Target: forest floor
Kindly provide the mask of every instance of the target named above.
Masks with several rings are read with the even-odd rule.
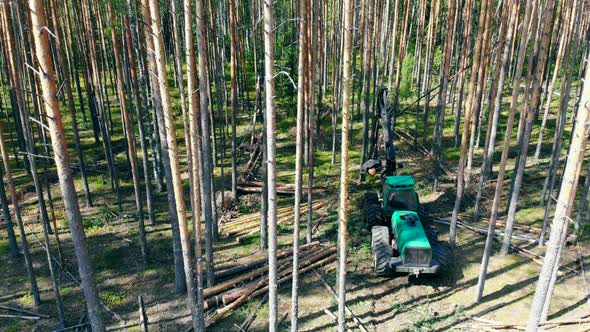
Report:
[[[351,152],[351,205],[349,250],[347,268],[347,304],[369,331],[488,330],[492,327],[471,318],[477,317],[490,321],[525,326],[541,266],[539,262],[513,253],[506,257],[492,256],[484,296],[481,303],[473,303],[485,238],[467,229],[459,229],[457,246],[452,263],[439,275],[402,276],[386,278],[374,276],[370,248],[370,232],[362,223],[359,201],[365,191],[379,188],[371,179],[362,185],[358,181],[360,126],[356,121],[353,140],[356,144]],[[171,233],[167,218],[166,193],[155,193],[157,225],[146,227],[150,261],[147,267],[141,264],[137,225],[131,214],[134,210],[133,189],[126,165],[123,138],[116,135],[113,140],[119,166],[122,171],[125,215],[121,219],[117,214],[116,200],[104,175],[94,170],[90,177],[95,207],[84,207],[81,189],[79,195],[90,252],[101,297],[104,303],[123,320],[104,314],[110,330],[139,331],[137,297],[144,296],[151,330],[166,331],[182,331],[191,324],[185,296],[175,293]],[[34,191],[28,176],[23,172],[15,174],[23,196],[21,202],[43,304],[34,309],[22,260],[7,261],[8,245],[4,229],[0,234],[0,305],[36,310],[56,317],[46,257],[40,242],[42,237]],[[565,249],[562,255],[562,266],[548,319],[574,319],[590,313],[590,305],[586,302],[587,286],[581,272],[581,266],[590,266],[587,235],[580,242]],[[326,188],[325,194],[314,197],[329,203],[313,213],[314,238],[335,245],[337,236],[337,213],[339,164],[330,165],[330,129],[328,125],[319,142],[315,165],[315,185]],[[432,221],[433,217],[449,219],[455,195],[452,178],[443,177],[440,192],[432,193],[432,163],[406,143],[398,141],[399,160],[406,165],[399,173],[415,175],[422,205]],[[59,273],[68,325],[76,324],[86,314],[82,295],[77,283],[65,271],[77,276],[74,254],[55,177],[51,181],[59,233],[63,246],[64,267]],[[305,331],[334,330],[335,323],[325,310],[337,313],[337,302],[312,273],[300,278],[300,330]],[[537,206],[549,159],[542,159],[537,163],[528,165],[517,224],[540,227],[544,210]],[[214,252],[216,264],[223,265],[264,257],[258,251],[258,234],[237,241],[222,234]],[[294,140],[289,132],[294,126],[293,116],[278,115],[278,183],[292,183],[294,174]],[[0,331],[45,331],[57,326],[56,318],[31,321],[0,318]],[[251,301],[211,328],[220,331],[235,330],[259,300]],[[260,209],[257,195],[243,196],[234,215],[253,214]],[[279,288],[279,313],[287,312],[290,307],[290,281]],[[292,224],[286,223],[279,226],[279,246],[288,248],[292,240]],[[88,131],[85,142],[91,165],[100,165],[100,147],[93,145]],[[252,326],[251,331],[265,331],[267,306],[262,306]],[[478,182],[474,173],[463,210],[467,214],[472,213],[473,188]],[[334,264],[317,270],[332,285],[336,284]],[[445,162],[453,172],[458,150],[449,147]],[[488,186],[482,206],[486,215],[494,189]],[[281,196],[279,206],[292,206],[292,196]],[[444,242],[448,239],[448,227],[436,225]],[[562,326],[563,330],[587,330],[590,325]],[[452,141],[452,123],[448,122],[445,131],[446,141]],[[517,242],[542,256],[545,249]],[[246,157],[242,155],[238,163],[245,166]],[[229,160],[226,161],[226,181],[229,174]],[[242,125],[239,132],[245,132],[246,125]],[[306,229],[302,228],[302,243]],[[288,318],[282,326],[288,328]],[[487,228],[485,221],[478,226]],[[496,242],[494,253],[500,248]],[[242,123],[249,121],[244,115]],[[479,161],[480,151],[474,160]]]

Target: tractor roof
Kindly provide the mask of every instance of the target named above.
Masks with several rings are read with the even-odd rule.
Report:
[[[415,182],[414,177],[410,175],[400,175],[396,176],[387,176],[386,181],[387,185],[394,187],[407,187],[414,186]]]

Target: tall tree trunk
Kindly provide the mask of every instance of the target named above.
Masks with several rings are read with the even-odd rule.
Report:
[[[238,199],[237,182],[237,150],[236,127],[236,114],[238,106],[237,73],[238,59],[236,17],[236,7],[235,0],[229,0],[230,32],[230,59],[231,64],[230,68],[231,82],[231,129],[232,127],[231,136],[231,146],[232,150],[231,163],[231,170],[232,174],[231,181],[231,185],[232,197],[236,203]]]
[[[490,108],[490,120],[488,124],[487,141],[480,173],[473,217],[474,221],[478,221],[480,214],[480,206],[484,184],[488,175],[491,171],[495,149],[497,129],[498,120],[499,121],[505,75],[509,58],[509,54],[514,23],[516,19],[513,14],[516,9],[510,6],[518,6],[518,0],[511,3],[504,4],[504,14],[503,12],[499,36],[500,41],[499,45],[501,52],[497,52],[496,59],[497,73],[493,83],[496,83],[491,94],[493,99]]]
[[[466,105],[464,125],[462,133],[461,146],[457,174],[457,185],[456,196],[452,214],[452,217],[449,236],[451,247],[455,247],[456,237],[456,227],[459,211],[460,211],[466,184],[465,167],[465,158],[468,153],[469,143],[469,135],[471,127],[472,115],[475,108],[479,106],[474,104],[477,87],[479,79],[479,73],[483,58],[483,53],[485,52],[484,41],[484,35],[487,29],[488,7],[490,0],[484,0],[481,7],[479,20],[480,24],[474,54],[472,70],[470,79],[469,94]]]
[[[192,0],[184,0],[184,30],[187,71],[188,103],[188,111],[190,126],[190,131],[192,148],[191,163],[192,170],[193,208],[192,212],[195,244],[196,295],[196,305],[194,308],[195,319],[193,321],[193,327],[195,331],[203,331],[205,326],[204,320],[203,297],[203,279],[202,256],[201,200],[201,179],[202,175],[200,171],[201,166],[200,143],[201,143],[199,125],[200,101],[198,89],[199,83],[197,77],[197,69],[195,57],[193,30],[193,13]]]
[[[441,162],[442,139],[443,137],[442,133],[444,125],[443,121],[446,105],[446,98],[450,72],[450,68],[452,57],[453,34],[452,33],[456,18],[455,16],[457,1],[455,0],[450,0],[448,4],[448,11],[449,15],[447,21],[443,61],[441,67],[441,73],[439,78],[440,84],[440,89],[437,104],[437,108],[436,119],[433,137],[433,147],[432,149],[435,159],[433,190],[437,192],[438,186],[438,175]],[[451,225],[450,233],[451,245],[454,246],[455,233],[455,229],[453,225]]]
[[[160,9],[158,0],[149,0],[151,18],[150,19],[152,30],[155,32],[153,41],[157,68],[157,77],[164,116],[169,159],[172,176],[172,182],[176,204],[176,210],[178,218],[185,275],[187,295],[193,323],[193,327],[196,331],[197,326],[196,315],[196,300],[193,281],[193,261],[191,257],[191,247],[186,210],[177,145],[174,113],[172,109],[166,68],[164,46],[161,23]]]
[[[586,65],[583,88],[576,118],[575,127],[568,153],[568,160],[566,164],[552,224],[550,238],[548,243],[543,265],[536,288],[527,325],[527,331],[536,331],[541,318],[543,309],[550,300],[552,295],[549,288],[555,270],[559,265],[561,251],[565,241],[565,236],[569,222],[569,217],[576,194],[577,184],[583,161],[588,135],[588,122],[590,118],[590,66],[588,62],[590,52],[586,52]]]
[[[268,240],[269,247],[268,251],[269,269],[269,331],[273,332],[278,330],[278,321],[277,316],[278,312],[277,265],[277,210],[276,203],[277,198],[276,191],[276,123],[275,98],[274,61],[275,33],[274,4],[272,0],[263,0],[264,43],[265,102],[266,110],[267,157],[268,201]]]
[[[82,225],[82,221],[73,179],[71,165],[66,143],[59,103],[57,97],[57,89],[54,77],[54,71],[48,39],[48,32],[46,28],[45,10],[41,0],[29,0],[29,7],[31,12],[33,33],[37,58],[39,66],[39,77],[49,125],[54,156],[65,208],[66,214],[70,227],[72,241],[74,245],[82,288],[85,297],[89,320],[94,331],[104,331],[105,327],[100,314],[99,299],[93,272],[86,244],[86,239]]]
[[[24,225],[22,218],[12,173],[8,151],[6,150],[5,139],[1,123],[0,126],[0,151],[2,155],[3,162],[8,184],[16,221],[19,229],[19,233],[21,240],[21,244],[31,290],[35,307],[38,307],[41,303],[39,290],[34,272]],[[6,2],[1,4],[3,17],[2,22],[4,25],[4,31],[7,39],[6,43],[9,49],[6,53],[12,53],[16,46],[11,31],[12,27],[11,20],[10,4]],[[12,58],[16,54],[12,54],[7,59],[9,66],[14,66]],[[16,113],[14,118],[17,118]]]
[[[147,265],[148,259],[148,254],[145,230],[144,222],[143,201],[141,193],[141,189],[140,178],[137,159],[135,136],[133,127],[133,123],[129,115],[127,97],[125,91],[125,87],[121,51],[117,37],[117,32],[114,15],[111,3],[108,3],[108,10],[111,23],[111,33],[112,45],[115,62],[117,87],[121,112],[123,117],[122,122],[125,133],[132,174],[135,202],[137,213],[139,236],[142,258],[144,265]]]
[[[129,17],[124,17],[125,25],[125,37],[127,49],[127,54],[129,66],[132,94],[135,107],[137,125],[142,153],[142,162],[148,214],[148,219],[151,226],[155,226],[155,216],[153,202],[152,187],[150,173],[148,156],[149,154],[144,129],[145,120],[144,117],[144,111],[147,111],[147,106],[140,97],[139,86],[144,86],[145,76],[140,67],[140,74],[138,78],[136,58],[139,58],[139,43],[136,32],[137,25],[137,21],[134,10],[131,6],[130,0],[128,0],[128,11]]]
[[[294,220],[293,241],[293,256],[291,314],[291,331],[295,332],[298,331],[298,283],[299,249],[300,227],[299,227],[301,212],[302,181],[303,173],[303,140],[305,101],[304,97],[306,80],[307,64],[306,58],[307,54],[307,29],[306,0],[301,0],[299,3],[299,35],[298,39],[299,43],[298,70],[297,107],[296,130],[295,174]]]
[[[342,114],[341,169],[340,172],[340,193],[338,217],[338,241],[339,245],[338,272],[337,280],[338,288],[338,332],[344,332],[346,329],[345,309],[346,297],[346,265],[348,232],[349,182],[348,178],[349,164],[349,133],[350,127],[351,107],[352,59],[353,10],[353,0],[343,0],[344,25],[343,34],[343,73]]]
[[[542,86],[543,73],[548,55],[548,49],[552,31],[553,15],[555,8],[555,0],[549,0],[543,13],[542,28],[540,32],[539,40],[535,48],[536,52],[533,61],[534,74],[529,91],[531,98],[524,106],[523,111],[526,110],[526,117],[520,142],[519,156],[515,168],[515,174],[513,182],[513,189],[509,204],[506,220],[506,226],[513,225],[515,218],[520,192],[525,170],[530,137],[531,136],[533,124],[538,114],[540,102]],[[510,234],[506,233],[505,237]],[[509,243],[510,238],[507,239]]]
[[[175,284],[177,293],[184,293],[187,287],[185,278],[186,274],[184,270],[184,261],[181,240],[179,220],[174,192],[172,172],[164,118],[161,92],[157,76],[158,71],[156,60],[154,37],[151,21],[151,12],[148,0],[142,0],[140,6],[142,10],[146,47],[152,91],[152,96],[154,112],[154,125],[157,129],[156,137],[159,137],[159,142],[162,162],[162,166],[166,180],[166,185],[168,204],[168,214],[172,232],[173,247],[175,271]]]
[[[198,58],[199,72],[200,114],[201,125],[202,147],[201,171],[202,176],[201,195],[201,204],[205,221],[205,251],[206,255],[205,262],[207,278],[207,287],[214,286],[213,253],[214,225],[213,212],[213,206],[211,198],[212,192],[212,154],[208,116],[209,103],[208,92],[209,83],[208,70],[209,65],[207,57],[208,49],[206,37],[207,27],[205,19],[205,0],[196,0],[196,8],[197,40],[199,59]]]
[[[85,195],[87,207],[92,207],[92,200],[86,173],[86,169],[82,147],[81,148],[79,133],[76,115],[75,103],[71,85],[70,72],[66,63],[63,48],[64,47],[62,30],[60,28],[57,11],[57,2],[52,0],[51,4],[52,12],[52,19],[56,37],[56,45],[55,49],[57,54],[58,62],[62,70],[68,108],[72,119],[72,133],[74,138],[74,142],[79,161],[80,173]]]
[[[500,77],[498,82],[497,95],[501,96],[504,78],[511,44],[510,39],[516,23],[516,18],[518,15],[518,5],[520,0],[513,0],[504,4],[506,6],[504,15],[510,17],[507,23],[506,39],[502,51],[502,62],[500,70]],[[488,234],[486,239],[478,283],[477,288],[475,301],[479,303],[482,297],[487,275],[487,270],[492,248],[495,231],[496,218],[493,214],[488,226]],[[492,209],[497,208],[499,196],[501,189],[504,176],[505,167],[512,134],[512,128],[514,117],[514,110],[512,110],[509,115],[505,140],[503,148],[502,157],[496,188],[496,192]],[[497,97],[494,108],[499,110],[502,97]],[[490,151],[489,158],[493,157],[494,146],[489,146]],[[482,167],[482,173],[484,172],[485,164]],[[500,38],[504,38],[501,34]]]

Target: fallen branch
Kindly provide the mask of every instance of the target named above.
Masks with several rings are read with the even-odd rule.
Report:
[[[246,332],[256,317],[257,312],[264,304],[268,299],[268,294],[266,294],[250,312],[244,321],[239,327],[240,330]]]
[[[2,309],[10,311],[28,315],[33,316],[35,316],[43,318],[51,318],[51,316],[34,312],[27,310],[0,305],[0,309]]]
[[[368,332],[358,317],[351,311],[349,307],[345,303],[345,309],[348,314],[352,317],[352,319],[362,332]],[[337,300],[339,298],[334,290],[317,271],[314,270],[313,273],[316,277],[325,287]]]
[[[15,319],[34,320],[40,320],[41,318],[42,317],[34,316],[18,315],[0,314],[0,318],[10,318]]]

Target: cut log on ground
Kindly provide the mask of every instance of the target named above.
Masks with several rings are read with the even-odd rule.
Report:
[[[268,262],[268,259],[265,257],[251,262],[244,263],[227,269],[221,270],[215,272],[215,278],[216,280],[237,274],[260,266]],[[277,253],[277,259],[292,255],[293,251],[292,249],[286,249]],[[319,245],[319,240],[311,243],[300,246],[300,250],[303,250]],[[205,288],[205,293],[207,290]]]
[[[252,299],[267,293],[268,291],[268,278],[264,277],[259,280],[245,286],[240,289],[230,293],[232,297],[227,297],[227,301],[233,300],[230,302],[226,302],[226,306],[216,310],[206,319],[206,325],[210,326],[224,317],[230,312]],[[335,262],[336,256],[336,247],[329,247],[301,259],[299,263],[299,274],[305,273],[319,267]],[[279,286],[292,279],[292,267],[289,262],[280,267],[277,283]]]

